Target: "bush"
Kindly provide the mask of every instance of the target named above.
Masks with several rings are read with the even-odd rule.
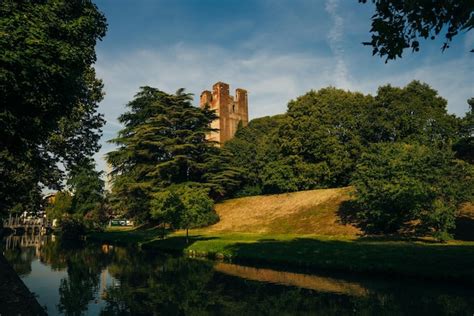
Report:
[[[457,210],[460,204],[472,200],[474,188],[474,176],[473,167],[466,163],[455,160],[452,152],[446,149],[442,150],[430,148],[422,145],[399,143],[374,144],[369,151],[361,157],[352,181],[356,191],[356,201],[357,217],[365,231],[371,233],[393,233],[403,231],[413,234],[431,235],[440,240],[444,240],[450,237],[449,233],[455,226],[455,219]]]
[[[62,219],[59,225],[59,229],[60,233],[62,239],[69,240],[80,240],[86,233],[86,228],[83,222],[82,221],[75,218],[69,217],[67,217]]]

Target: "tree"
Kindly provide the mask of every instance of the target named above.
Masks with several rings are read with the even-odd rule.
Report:
[[[468,102],[470,109],[469,111],[462,120],[461,127],[461,133],[460,138],[454,146],[454,150],[456,151],[456,156],[460,159],[464,160],[474,165],[474,98],[470,98],[467,102]]]
[[[454,37],[463,31],[469,32],[474,26],[474,2],[471,0],[438,0],[432,1],[416,0],[412,1],[398,0],[371,0],[375,5],[375,13],[372,17],[372,27],[370,31],[372,35],[371,41],[363,43],[373,47],[373,55],[379,54],[382,57],[386,56],[386,61],[402,57],[403,51],[407,48],[411,48],[413,52],[418,52],[420,47],[420,38],[433,40],[443,32],[445,32],[445,41],[442,47],[443,51],[448,48],[450,43]],[[360,3],[366,3],[368,0],[359,0]]]
[[[104,182],[101,178],[102,172],[95,171],[95,163],[91,160],[84,160],[71,170],[67,183],[73,194],[71,209],[71,213],[78,219],[86,223],[89,228],[99,227],[105,222],[104,197]]]
[[[104,121],[101,115],[97,114],[97,106],[102,97],[102,82],[95,77],[93,65],[96,59],[95,45],[105,34],[107,25],[104,17],[90,0],[62,0],[40,1],[27,0],[23,1],[0,1],[0,98],[1,109],[0,118],[0,216],[13,208],[31,203],[25,197],[39,198],[29,192],[40,191],[44,187],[56,189],[60,187],[64,175],[59,166],[64,165],[66,171],[78,161],[90,156],[99,148],[98,141]]]
[[[60,219],[64,216],[71,213],[72,210],[73,198],[70,192],[66,191],[58,191],[54,196],[52,202],[47,205],[46,210],[47,217],[50,219]]]
[[[186,229],[186,242],[189,243],[189,229],[208,225],[218,221],[218,217],[214,210],[214,202],[209,196],[208,189],[199,184],[187,183],[186,184],[174,185],[167,188],[162,191],[156,193],[151,203],[151,214],[152,218],[169,223],[175,228],[179,228]]]
[[[363,150],[365,143],[362,133],[368,124],[367,115],[373,103],[373,98],[359,93],[332,88],[327,88],[317,91],[311,91],[288,103],[287,118],[279,129],[277,141],[280,147],[280,157],[286,159],[294,164],[293,172],[299,189],[312,189],[320,187],[332,187],[343,186],[348,184],[358,158]]]
[[[184,208],[183,203],[179,195],[175,190],[171,189],[167,189],[154,193],[152,199],[150,203],[150,214],[152,219],[157,221],[161,223],[163,229],[162,236],[164,239],[165,231],[165,225],[168,224],[175,228],[179,228],[179,221],[180,213]]]
[[[447,101],[438,95],[437,91],[433,89],[427,84],[412,80],[406,87],[395,87],[388,85],[379,87],[373,103],[368,109],[366,118],[362,117],[366,122],[361,132],[365,143],[391,142],[416,142],[437,147],[452,146],[458,137],[461,121],[454,115],[447,113]]]
[[[278,159],[279,155],[279,148],[277,145],[278,131],[286,116],[284,115],[275,115],[277,116],[257,118],[251,121],[248,126],[239,128],[233,138],[224,144],[224,151],[230,155],[229,162],[232,166],[239,169],[242,179],[235,193],[236,196],[257,195],[263,193],[263,182],[265,177],[263,173],[266,165]]]
[[[364,154],[360,159],[352,182],[356,190],[356,201],[357,215],[364,229],[370,233],[393,233],[403,231],[412,234],[430,234],[441,240],[451,237],[450,232],[455,226],[455,219],[459,205],[472,200],[474,196],[474,170],[471,165],[455,159],[453,153],[448,149],[438,149],[416,144],[396,143],[383,143],[372,145],[370,151]]]
[[[149,87],[142,87],[140,91],[128,105],[130,111],[122,115],[118,120],[126,126],[112,142],[119,145],[118,149],[107,154],[107,158],[112,167],[113,185],[112,193],[116,196],[116,207],[122,208],[127,216],[132,217],[145,221],[149,219],[150,200],[153,193],[172,185],[190,182],[201,183],[210,188],[217,196],[226,190],[224,179],[230,179],[236,174],[231,170],[215,164],[215,159],[221,159],[219,149],[204,136],[211,131],[210,123],[217,117],[214,112],[208,108],[203,109],[195,107],[191,104],[191,95],[186,93],[181,89],[175,94],[168,94],[157,89]],[[208,174],[212,168],[213,175]]]

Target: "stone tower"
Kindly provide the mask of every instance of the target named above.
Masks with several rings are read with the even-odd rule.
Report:
[[[248,122],[248,102],[247,91],[243,89],[236,89],[235,93],[235,97],[229,94],[229,85],[222,82],[218,82],[213,85],[213,92],[206,90],[201,93],[200,100],[200,106],[203,107],[208,104],[210,108],[215,110],[219,118],[211,123],[211,127],[219,130],[208,135],[207,134],[207,139],[218,142],[220,144],[222,144],[233,137],[241,121],[243,126],[247,126]]]

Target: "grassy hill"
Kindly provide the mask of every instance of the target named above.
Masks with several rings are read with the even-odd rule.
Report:
[[[257,196],[232,199],[216,205],[216,210],[220,218],[218,223],[203,230],[210,233],[238,233],[242,232],[264,234],[296,234],[303,235],[310,234],[325,235],[354,236],[360,234],[359,229],[351,225],[342,224],[337,214],[341,203],[350,199],[350,188],[338,188],[336,189],[326,189],[303,191],[291,193],[263,196]]]

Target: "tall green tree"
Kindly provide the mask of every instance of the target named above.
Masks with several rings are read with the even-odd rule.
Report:
[[[390,85],[379,87],[373,103],[369,109],[366,119],[366,127],[363,131],[363,137],[367,143],[390,142],[418,142],[429,146],[448,147],[452,146],[459,136],[459,131],[461,122],[459,118],[447,112],[447,101],[438,95],[437,91],[432,88],[427,84],[417,81],[413,81],[404,87],[394,87]]]
[[[116,150],[108,153],[107,158],[112,167],[113,185],[112,191],[116,198],[116,207],[122,209],[126,215],[144,220],[149,218],[150,203],[151,193],[172,185],[190,182],[202,183],[207,186],[217,194],[226,188],[218,188],[226,182],[208,174],[211,167],[216,168],[215,159],[219,154],[219,150],[214,143],[207,140],[205,135],[211,131],[210,123],[218,116],[208,108],[203,109],[195,107],[191,104],[191,95],[186,93],[181,89],[175,94],[168,94],[157,89],[149,87],[142,87],[140,91],[128,105],[130,111],[120,116],[119,120],[125,127],[112,142],[120,147]],[[218,168],[215,172],[225,178],[235,176],[235,172]]]
[[[81,221],[91,228],[101,227],[106,222],[104,187],[104,182],[101,177],[103,173],[95,170],[95,164],[92,160],[87,159],[75,166],[70,172],[67,184],[73,195],[71,209],[71,213],[77,220]]]
[[[98,141],[104,121],[101,115],[97,113],[97,106],[102,97],[102,82],[96,78],[93,65],[96,59],[95,48],[96,42],[104,37],[107,25],[104,16],[90,0],[56,0],[44,1],[27,0],[23,1],[0,1],[0,100],[0,214],[19,206],[28,204],[25,198],[30,196],[32,191],[40,191],[42,187],[59,188],[64,175],[59,166],[63,165],[66,171],[78,161],[93,154],[99,148]]]
[[[370,31],[372,34],[371,41],[363,43],[373,47],[373,55],[386,56],[387,61],[402,56],[404,49],[411,49],[415,52],[418,52],[420,48],[420,39],[434,39],[444,32],[445,40],[442,49],[448,48],[452,39],[460,33],[470,31],[474,26],[474,2],[471,0],[435,0],[431,1],[419,0],[405,1],[407,0],[372,0],[375,6],[375,13],[372,17],[372,27]],[[360,3],[366,3],[368,0],[359,0]]]
[[[367,114],[373,102],[373,98],[359,93],[332,88],[326,88],[318,91],[311,91],[293,101],[288,104],[287,118],[279,131],[280,154],[282,158],[291,160],[293,172],[299,183],[298,189],[309,189],[319,187],[343,186],[348,184],[357,160],[366,144],[361,132],[365,129],[367,123]]]
[[[250,121],[248,126],[239,128],[233,138],[225,143],[224,149],[230,156],[229,162],[233,166],[239,169],[242,177],[238,190],[231,191],[237,196],[256,195],[263,193],[263,172],[266,165],[278,159],[279,155],[279,149],[277,141],[278,137],[278,131],[282,123],[285,119],[285,115],[277,115],[275,116],[258,118]]]

